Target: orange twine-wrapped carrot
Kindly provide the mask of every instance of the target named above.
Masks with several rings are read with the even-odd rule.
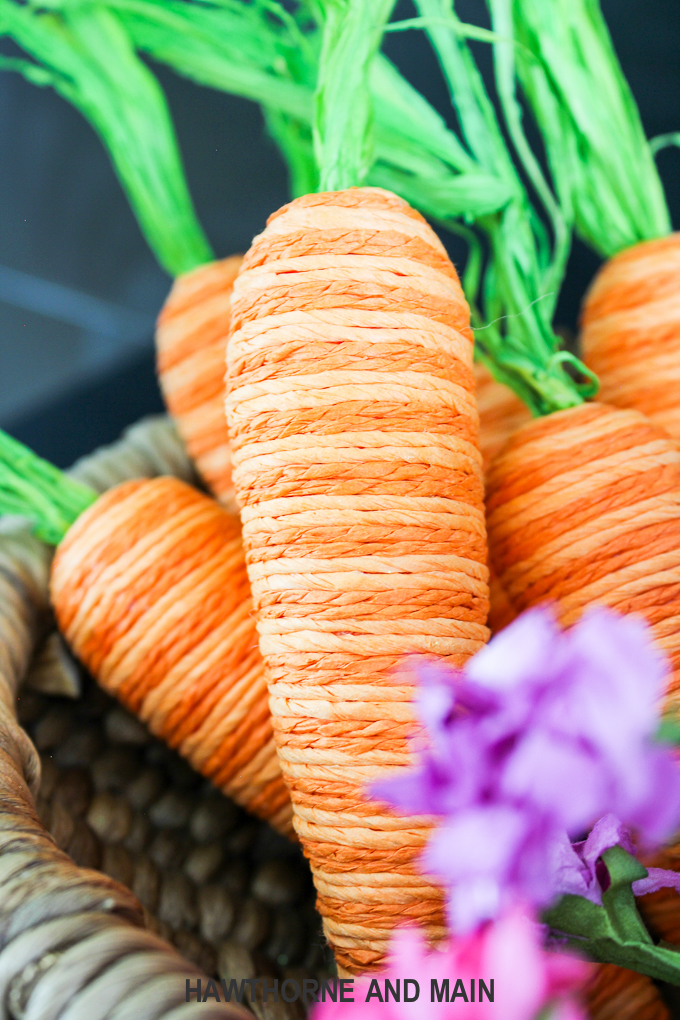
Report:
[[[488,471],[487,518],[491,559],[501,582],[519,611],[546,600],[555,600],[565,624],[573,622],[587,605],[605,604],[623,613],[639,613],[650,623],[657,645],[668,655],[672,670],[667,695],[677,705],[680,676],[680,453],[665,433],[635,411],[625,411],[592,402],[529,422],[512,437]]]
[[[638,409],[667,431],[676,442],[680,442],[680,292],[680,232],[665,237],[640,243],[611,258],[597,275],[584,301],[581,339],[585,361],[601,378],[600,398],[614,405]]]
[[[672,1020],[671,1015],[653,981],[645,975],[609,964],[598,966],[593,977],[587,984],[584,990],[589,1017],[593,1020]]]
[[[436,236],[420,216],[395,195],[379,189],[363,188],[303,197],[275,213],[247,255],[234,289],[228,359],[228,415],[248,565],[280,759],[292,794],[296,827],[312,866],[327,934],[342,968],[352,971],[380,962],[393,925],[408,918],[422,920],[434,935],[442,933],[441,895],[419,872],[416,862],[429,833],[428,819],[397,816],[365,798],[364,785],[380,773],[409,762],[407,739],[414,729],[411,685],[391,672],[402,655],[412,652],[436,652],[459,666],[485,642],[488,601],[485,535],[468,310],[456,274]]]
[[[125,482],[101,495],[64,474],[0,431],[0,512],[18,513],[33,521],[38,536],[57,546],[51,574],[51,595],[57,621],[73,650],[101,684],[144,720],[153,732],[182,753],[201,772],[236,801],[286,832],[291,832],[291,807],[275,751],[261,659],[258,652],[238,520],[187,484],[170,476]]]
[[[680,455],[667,435],[637,412],[620,410],[599,404],[586,404],[533,421],[521,428],[509,441],[488,471],[487,518],[491,558],[502,584],[520,611],[547,599],[556,601],[565,624],[573,622],[584,608],[593,603],[606,604],[624,613],[636,612],[648,619],[658,644],[669,657],[673,671],[667,694],[669,703],[677,706],[680,663]],[[609,965],[599,967],[586,992],[592,1020],[666,1020],[670,1015],[656,986],[649,978]],[[654,924],[670,942],[680,943],[678,893],[664,891],[641,902],[659,899]],[[673,865],[664,859],[653,863],[667,867]],[[642,908],[648,921],[649,906]]]
[[[156,334],[157,366],[160,384],[165,401],[200,475],[221,504],[230,511],[237,511],[231,476],[231,455],[224,409],[225,387],[225,351],[229,329],[231,293],[241,262],[241,256],[234,256],[199,267],[177,278],[160,314]]]
[[[476,361],[474,368],[479,419],[479,443],[485,470],[513,432],[531,418],[529,410],[510,389],[498,382],[482,364]],[[488,625],[492,634],[499,632],[518,615],[490,564],[489,589],[490,605]]]
[[[155,734],[180,751],[194,767],[245,807],[283,829],[289,829],[290,806],[275,755],[261,659],[258,653],[238,523],[209,499],[174,478],[124,483],[99,498],[74,524],[58,547],[52,570],[51,593],[58,624],[74,651],[103,687],[139,716]]]
[[[477,401],[479,416],[479,443],[485,471],[511,435],[524,424],[531,420],[531,413],[523,402],[506,386],[494,379],[488,369],[477,361],[474,368]]]

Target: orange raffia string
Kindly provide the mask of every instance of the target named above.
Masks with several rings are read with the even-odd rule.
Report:
[[[495,380],[489,371],[477,361],[474,366],[477,400],[480,421],[479,428],[479,442],[485,471],[504,444],[516,429],[531,419],[529,410],[510,389]],[[492,634],[499,632],[513,620],[517,614],[493,569],[490,564],[489,586],[490,590],[490,606],[488,625]]]
[[[514,606],[520,611],[544,601],[555,601],[564,624],[572,624],[589,604],[605,604],[622,613],[638,613],[648,621],[657,644],[669,658],[671,670],[667,692],[667,706],[677,705],[680,674],[680,453],[667,434],[638,413],[591,402],[532,421],[513,436],[490,467],[487,477],[487,517],[491,561]]]
[[[160,384],[167,407],[204,482],[225,509],[237,514],[231,473],[231,453],[224,409],[225,389],[225,353],[230,320],[231,293],[242,259],[240,255],[203,265],[177,278],[159,316],[156,333],[157,367]]]
[[[359,188],[302,197],[275,213],[246,256],[234,290],[228,357],[228,420],[233,444],[234,478],[242,512],[245,547],[280,759],[294,802],[295,825],[311,863],[326,931],[342,971],[353,972],[379,965],[394,926],[409,919],[425,924],[434,938],[443,935],[442,897],[416,864],[431,829],[427,818],[401,816],[366,798],[365,785],[375,777],[410,763],[408,739],[415,732],[411,680],[393,670],[406,653],[429,652],[461,665],[485,643],[488,602],[486,549],[469,315],[457,276],[434,232],[404,201],[381,189]]]
[[[477,361],[474,366],[477,401],[480,421],[479,430],[479,443],[485,471],[508,439],[520,427],[531,420],[531,413],[523,402],[506,386],[494,379],[488,369]]]
[[[605,964],[596,968],[593,978],[585,985],[584,996],[590,1020],[672,1020],[671,1015],[652,979],[644,975],[609,964]]]
[[[609,259],[597,275],[584,301],[581,338],[584,360],[599,376],[601,384],[599,398],[616,406],[639,410],[668,432],[676,442],[680,442],[680,264],[680,232],[668,236],[640,243]]]
[[[180,751],[195,768],[245,808],[291,834],[291,805],[276,756],[262,662],[259,654],[238,521],[210,499],[177,479],[163,477],[121,484],[100,497],[73,524],[58,547],[52,568],[51,591],[57,621],[74,652],[102,685],[147,724],[152,732]]]

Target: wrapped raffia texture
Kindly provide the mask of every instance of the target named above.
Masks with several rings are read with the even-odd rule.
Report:
[[[680,442],[680,289],[680,232],[669,236],[637,244],[610,259],[598,273],[586,297],[583,308],[581,338],[584,360],[600,379],[599,399],[617,406],[635,408],[665,429],[676,442]]]
[[[52,594],[58,621],[75,654],[105,686],[219,786],[242,804],[286,833],[291,833],[291,806],[275,753],[262,664],[256,641],[238,519],[186,484],[196,476],[172,421],[162,415],[133,426],[118,443],[76,463],[69,473],[98,491],[110,489],[70,531],[55,560],[52,575]],[[174,617],[176,642],[166,628]],[[155,478],[151,481],[122,483],[129,478]],[[200,535],[191,534],[198,523]]]
[[[479,443],[485,471],[508,439],[517,429],[531,420],[531,415],[527,407],[509,388],[495,380],[487,368],[477,361],[474,366],[477,402],[479,417]]]
[[[477,362],[474,366],[479,423],[479,443],[485,471],[512,433],[532,419],[529,410],[509,388],[496,381],[486,367]],[[513,620],[517,614],[499,579],[491,567],[489,576],[490,604],[488,625],[492,634],[499,632]]]
[[[225,352],[229,329],[231,292],[241,261],[240,255],[209,263],[177,278],[160,314],[156,332],[157,365],[160,384],[167,407],[174,419],[202,479],[226,510],[237,511],[231,476],[231,454],[224,409],[225,389]]]
[[[6,518],[0,530],[0,603],[2,610],[0,621],[0,712],[4,723],[13,733],[16,746],[22,754],[23,773],[33,793],[37,787],[39,768],[33,749],[14,720],[14,704],[19,682],[24,677],[36,641],[43,637],[50,622],[48,583],[52,551],[31,534],[21,521]],[[165,415],[148,419],[129,429],[118,443],[100,450],[76,463],[71,470],[73,476],[101,490],[131,476],[173,472],[188,479],[193,478],[193,470],[171,423]]]
[[[575,621],[587,606],[602,603],[622,613],[638,613],[648,621],[658,647],[668,656],[671,669],[667,691],[667,703],[676,703],[680,668],[680,454],[668,435],[640,414],[592,402],[536,420],[514,433],[487,474],[487,520],[491,560],[501,582],[518,611],[548,600],[554,600],[565,626]]]
[[[50,550],[14,524],[0,536],[0,635],[1,665],[0,688],[0,852],[3,862],[0,893],[0,993],[8,1017],[19,1020],[60,1015],[75,1020],[92,1020],[105,1003],[109,1020],[119,1020],[131,1010],[142,1020],[170,1018],[185,1001],[185,976],[199,977],[202,973],[153,933],[144,929],[142,907],[132,894],[108,876],[76,866],[44,829],[33,806],[40,773],[36,750],[18,724],[10,707],[44,625]],[[205,1016],[225,1018],[238,1015],[234,1006],[212,1005]],[[108,453],[97,460],[98,466],[116,459]]]
[[[325,928],[341,968],[354,972],[379,963],[394,925],[409,919],[426,924],[434,936],[443,935],[441,894],[419,872],[417,861],[431,829],[427,818],[398,816],[365,797],[364,785],[378,775],[409,763],[408,737],[414,732],[411,681],[392,672],[404,653],[436,653],[460,665],[485,643],[488,598],[482,480],[468,310],[455,272],[434,232],[408,205],[389,192],[370,188],[304,196],[274,214],[247,254],[234,289],[228,357],[228,419],[233,448],[235,486],[242,509],[245,547],[280,759],[293,798],[296,828],[312,866]]]
[[[78,518],[58,547],[51,574],[52,599],[59,627],[77,656],[102,685],[217,786],[242,805],[284,832],[291,831],[291,805],[276,756],[262,663],[258,650],[238,521],[213,500],[175,478],[125,482],[104,494]]]
[[[590,1020],[672,1020],[672,1016],[653,980],[644,975],[609,964],[604,964],[596,969],[593,977],[583,990]]]

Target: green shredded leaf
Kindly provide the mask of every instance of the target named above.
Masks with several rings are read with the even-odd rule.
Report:
[[[427,22],[426,30],[446,80],[465,143],[478,165],[504,185],[509,199],[496,214],[478,217],[477,224],[486,236],[491,256],[483,277],[479,300],[468,293],[468,299],[474,308],[476,353],[497,379],[510,387],[536,416],[580,404],[584,398],[580,385],[565,368],[565,359],[555,358],[561,342],[552,329],[552,317],[568,254],[571,230],[570,209],[555,198],[524,138],[513,83],[512,47],[496,40],[496,76],[507,127],[529,175],[551,217],[556,242],[551,248],[544,228],[530,202],[507,147],[504,132],[470,50],[459,32],[447,23],[458,20],[451,0],[417,0],[417,8]],[[498,35],[505,36],[508,24],[498,3],[496,13],[501,24]],[[578,373],[586,378],[590,374],[578,363]]]
[[[29,519],[33,524],[36,535],[48,544],[57,545],[82,512],[98,499],[98,494],[87,486],[75,481],[6,433],[0,430],[0,514],[15,515]]]
[[[385,26],[390,16],[396,0],[322,0],[316,1],[323,14],[322,43],[315,96],[315,111],[313,123],[314,150],[319,171],[319,190],[334,191],[364,183],[374,160],[372,125],[372,110],[369,83],[370,68],[380,45]]]
[[[143,232],[161,265],[175,276],[210,260],[213,254],[196,217],[186,183],[175,135],[165,99],[155,78],[137,56],[116,14],[102,6],[91,4],[68,4],[59,12],[47,12],[9,0],[0,0],[0,34],[8,35],[37,62],[4,59],[0,67],[19,72],[36,85],[51,86],[85,116],[103,140]]]
[[[564,174],[548,182],[525,139],[514,81],[520,46],[510,42],[510,0],[490,0],[495,30],[465,24],[456,14],[452,0],[419,0],[416,22],[426,30],[450,90],[460,129],[455,133],[385,57],[376,52],[393,5],[391,0],[307,0],[290,11],[272,0],[45,0],[63,16],[84,10],[113,12],[136,48],[198,82],[255,100],[262,106],[267,127],[287,160],[293,193],[365,182],[395,190],[437,223],[467,237],[475,254],[463,279],[473,315],[477,353],[497,378],[511,386],[536,415],[579,404],[595,387],[593,379],[574,357],[561,357],[559,338],[552,331],[552,318],[568,252],[571,232],[571,190]],[[465,39],[472,37],[493,43],[503,124],[499,119]],[[534,208],[508,148],[508,135],[548,219],[548,227]],[[478,235],[484,236],[486,257],[482,259]],[[314,147],[322,168],[320,178],[315,168]]]
[[[573,201],[576,231],[599,253],[606,258],[642,240],[665,235],[671,230],[668,210],[650,146],[646,140],[635,102],[619,64],[597,0],[511,0],[515,37],[521,45],[515,48],[517,70],[525,93],[544,140],[550,166],[560,195]]]
[[[649,141],[650,149],[654,156],[664,148],[674,146],[680,146],[680,132],[671,132],[657,136],[656,136]]]
[[[299,49],[283,28],[267,24],[257,6],[243,3],[224,5],[214,1],[204,4],[188,3],[183,0],[110,0],[107,6],[116,10],[136,47],[186,77],[199,83],[249,99],[311,125],[316,74],[316,59],[312,38],[307,49]]]
[[[512,35],[504,37],[500,36],[495,32],[474,25],[461,22],[456,18],[436,18],[416,17],[391,23],[385,28],[386,33],[404,31],[428,27],[448,27],[462,38],[486,42],[507,41],[514,45],[514,40]]]

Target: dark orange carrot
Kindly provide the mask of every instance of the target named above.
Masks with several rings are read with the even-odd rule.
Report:
[[[521,610],[549,599],[556,603],[565,624],[573,622],[588,604],[605,604],[623,613],[640,613],[649,623],[659,645],[672,664],[666,703],[677,707],[680,688],[680,453],[667,434],[638,413],[591,403],[538,419],[522,427],[507,443],[488,471],[487,516],[491,561],[514,606]]]
[[[481,363],[475,363],[476,396],[479,415],[479,443],[485,471],[513,432],[531,419],[529,410],[510,389],[495,380],[489,371]],[[489,592],[490,604],[488,625],[492,634],[499,632],[518,615],[490,563]]]
[[[593,978],[588,982],[584,990],[584,994],[589,1016],[592,1020],[672,1020],[672,1016],[654,982],[645,975],[609,964],[605,964],[596,968]]]
[[[73,650],[102,686],[149,725],[151,731],[179,750],[194,767],[242,805],[288,834],[292,830],[290,801],[276,757],[261,658],[258,651],[238,520],[186,483],[167,477],[121,483],[101,496],[65,476],[8,437],[0,433],[0,512],[20,512],[34,520],[40,536],[58,546],[52,567],[51,592],[56,619]]]

